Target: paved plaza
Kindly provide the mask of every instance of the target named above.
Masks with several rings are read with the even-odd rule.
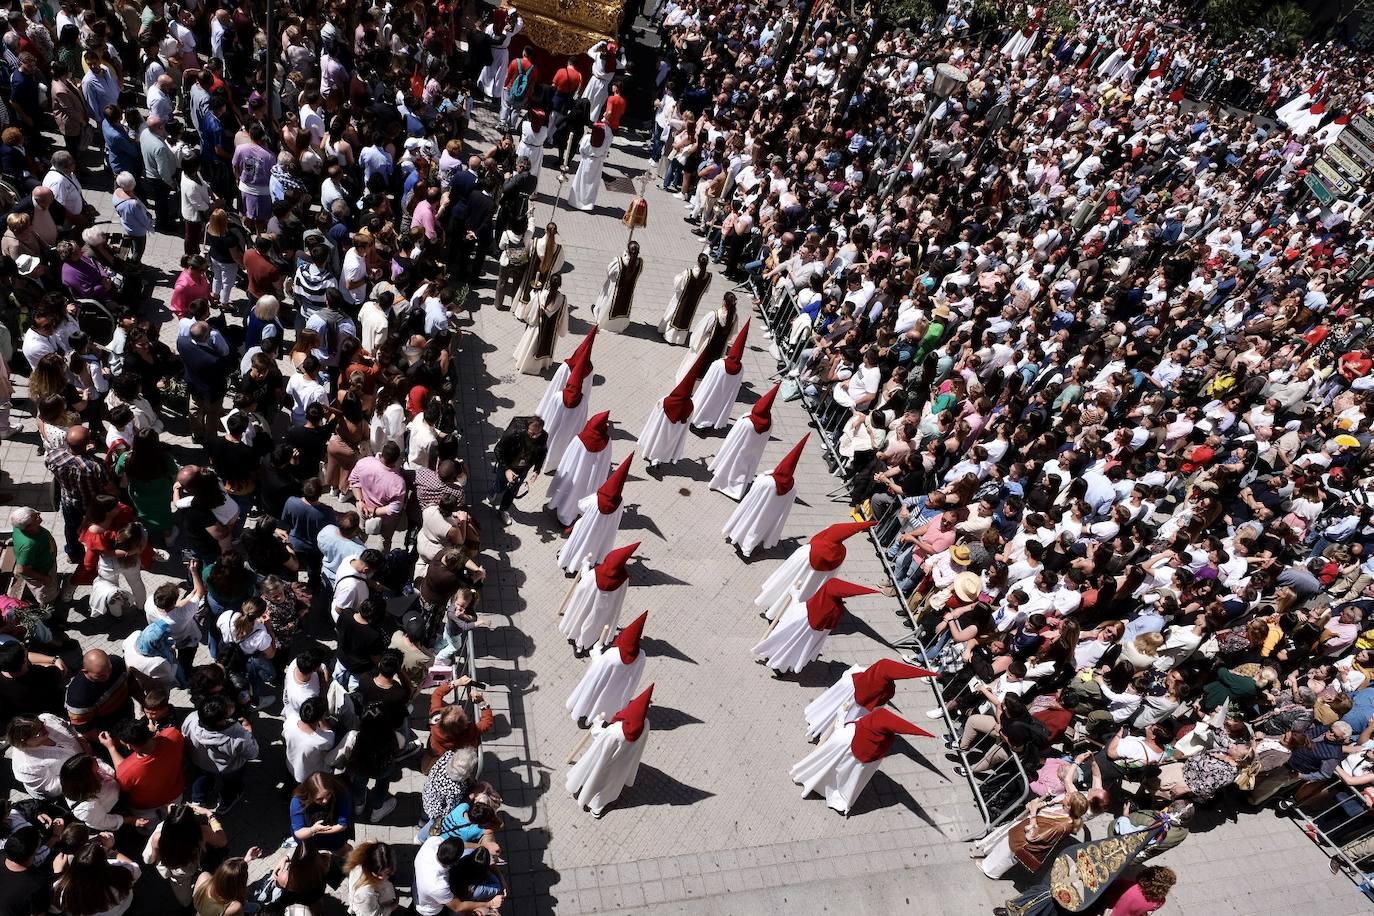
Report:
[[[780,560],[817,530],[847,517],[847,507],[826,497],[834,487],[800,403],[778,404],[763,467],[771,467],[803,434],[812,433],[797,479],[800,493],[781,544],[743,561],[719,533],[735,503],[706,487],[706,463],[724,436],[692,433],[684,460],[651,477],[637,461],[625,490],[627,510],[618,543],[640,540],[622,623],[647,608],[645,683],[656,683],[648,744],[637,782],[598,821],[579,809],[563,788],[569,754],[583,736],[562,706],[586,666],[557,631],[557,609],[569,585],[553,559],[563,540],[558,524],[542,508],[547,474],[516,505],[513,524],[504,529],[484,504],[472,507],[483,526],[487,581],[480,608],[493,628],[477,632],[478,678],[488,683],[498,724],[484,742],[484,772],[505,798],[507,827],[502,833],[513,894],[502,911],[514,914],[878,913],[984,914],[1012,893],[1013,883],[987,880],[959,842],[979,825],[969,786],[952,769],[937,739],[901,742],[848,818],[814,797],[803,799],[787,773],[807,751],[801,710],[850,663],[869,664],[905,633],[895,600],[876,595],[849,600],[851,614],[827,642],[822,658],[797,676],[775,677],[748,652],[767,627],[751,600]],[[1219,824],[1204,811],[1194,837],[1164,858],[1181,876],[1166,912],[1180,916],[1312,912],[1335,916],[1367,911],[1367,903],[1346,878],[1329,874],[1326,858],[1288,821],[1262,810]],[[684,351],[662,342],[656,331],[677,273],[693,262],[703,243],[683,220],[682,200],[649,187],[649,228],[637,233],[646,261],[628,334],[597,336],[590,409],[611,411],[613,460],[625,458]],[[508,311],[495,310],[488,289],[461,340],[459,401],[475,496],[484,491],[491,448],[512,417],[532,413],[547,380],[516,374],[511,354],[522,329]],[[609,260],[623,250],[627,229],[619,223],[630,185],[617,180],[592,214],[559,210],[555,216],[568,257],[563,288],[573,306],[570,336],[557,345],[559,358],[569,354],[585,330]],[[249,795],[225,819],[234,852],[256,843],[271,851],[286,835],[287,784],[277,715],[257,719],[264,759],[250,769]],[[53,513],[49,482],[26,414],[25,434],[0,445],[0,463],[24,503]],[[396,787],[401,803],[382,826],[360,826],[358,836],[392,841],[404,862],[412,853],[421,779],[412,767]],[[775,364],[757,315],[753,316],[740,410],[769,387]],[[133,630],[135,619],[88,621],[74,614],[81,646],[113,646]],[[642,141],[618,139],[605,177],[632,180],[648,165]],[[865,541],[855,538],[842,576],[863,584],[879,584],[883,567]],[[934,698],[920,680],[900,682],[894,708],[920,724]],[[181,240],[161,236],[149,244],[147,261],[170,272],[180,257]],[[545,166],[531,223],[547,222],[557,173]],[[717,275],[705,299],[713,306],[730,284]],[[160,911],[146,890],[136,912]],[[176,424],[171,441],[185,446],[185,424]],[[185,571],[163,564],[157,578]],[[107,212],[108,194],[89,194]]]

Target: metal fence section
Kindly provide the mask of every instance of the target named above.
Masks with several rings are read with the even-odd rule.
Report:
[[[1370,900],[1374,900],[1374,799],[1368,787],[1363,791],[1349,787],[1338,777],[1332,777],[1320,792],[1302,802],[1289,798],[1280,802],[1279,810],[1288,814],[1312,841],[1331,859],[1333,872],[1344,872]]]
[[[1021,812],[1031,795],[1030,780],[1023,761],[994,734],[982,735],[965,750],[957,746],[965,724],[951,716],[950,705],[974,688],[971,682],[949,697],[938,679],[928,680],[943,713],[944,725],[965,772],[983,827],[965,839],[979,838]],[[796,327],[800,310],[791,290],[776,284],[755,289],[758,307],[776,349],[778,365],[777,378],[796,379],[802,370],[802,358],[814,336],[809,326]],[[890,582],[897,592],[900,613],[906,616],[913,632],[892,644],[910,663],[934,663],[920,635],[920,623],[910,606],[910,595],[903,593],[889,550],[902,532],[900,506],[894,504],[868,532]],[[819,434],[837,476],[842,478],[831,497],[847,491],[843,476],[845,461],[837,449],[842,431],[852,412],[830,398],[828,390],[808,395],[803,391],[801,400]]]

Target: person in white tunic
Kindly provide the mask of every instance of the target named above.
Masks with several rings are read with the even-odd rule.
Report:
[[[727,291],[720,306],[708,312],[697,321],[690,340],[688,353],[684,355],[679,364],[677,374],[679,379],[694,362],[698,356],[705,354],[706,358],[704,365],[709,365],[724,355],[737,321],[737,298],[733,292]]]
[[[526,269],[519,284],[512,313],[517,320],[528,324],[531,313],[530,301],[533,293],[543,288],[551,277],[560,273],[565,261],[563,247],[559,239],[557,225],[551,222],[546,225],[544,234],[531,243],[526,260]]]
[[[1028,20],[1023,28],[1013,32],[1004,45],[1002,49],[1003,54],[1015,61],[1019,60],[1029,54],[1035,44],[1038,37],[1038,27],[1043,15],[1043,9],[1039,8],[1027,10]]]
[[[697,264],[684,270],[676,276],[673,295],[658,326],[659,331],[667,342],[674,345],[682,345],[688,342],[697,309],[712,280],[712,275],[709,269],[710,259],[708,251],[697,255]]]
[[[753,604],[764,609],[765,618],[772,620],[785,609],[794,590],[798,593],[801,600],[808,600],[827,581],[837,574],[847,555],[844,539],[876,525],[875,520],[860,522],[846,522],[833,524],[819,532],[805,545],[799,547],[767,578]]]
[[[587,52],[592,61],[592,72],[579,97],[587,99],[590,105],[590,117],[595,119],[600,117],[608,97],[610,86],[624,64],[619,46],[616,42],[603,40],[592,46]]]
[[[897,680],[936,676],[935,672],[893,659],[883,658],[869,666],[851,665],[834,684],[809,704],[804,711],[808,740],[814,742],[841,716],[844,723],[852,722],[886,705],[895,695]]]
[[[597,328],[593,324],[570,357],[559,365],[545,390],[535,413],[545,420],[546,426],[548,422],[547,418],[561,401],[564,389],[572,367],[580,361],[585,362],[589,371],[592,366],[591,357],[593,344]]]
[[[791,768],[791,779],[804,789],[804,797],[813,793],[823,796],[830,808],[847,815],[884,758],[890,753],[896,735],[903,734],[932,737],[931,733],[885,709],[880,709],[852,722],[841,722],[837,716],[835,729],[828,739]]]
[[[547,285],[531,297],[529,310],[531,314],[514,354],[517,369],[524,374],[539,375],[553,363],[556,339],[567,335],[568,306],[566,298],[561,292],[561,276],[555,274],[549,278]]]
[[[652,684],[608,721],[597,721],[590,734],[590,745],[569,771],[565,784],[566,790],[575,797],[581,807],[589,808],[594,817],[601,818],[606,806],[614,802],[625,788],[633,786],[646,744],[649,727],[647,716],[653,689]]]
[[[518,13],[513,9],[499,11],[504,16],[498,28],[498,11],[493,11],[491,20],[484,30],[491,40],[491,61],[479,74],[479,88],[486,97],[493,100],[500,100],[504,97],[505,82],[509,59],[509,46],[511,41],[522,29],[524,24]]]
[[[769,549],[778,543],[796,497],[795,470],[809,436],[808,432],[784,457],[773,471],[756,476],[749,491],[736,507],[722,530],[727,542],[733,542],[743,556],[748,557],[758,548]]]
[[[561,612],[560,631],[575,647],[578,654],[586,653],[589,648],[601,642],[606,632],[616,627],[627,590],[628,576],[627,563],[641,542],[634,543],[609,551],[603,560],[593,566],[590,562],[584,563],[581,573],[570,589]]]
[[[591,376],[592,368],[590,360],[584,357],[564,364],[570,368],[560,396],[538,415],[543,419],[548,439],[546,465],[556,468],[568,444],[585,424],[589,413],[590,400],[585,391],[586,383]]]
[[[612,142],[612,131],[605,123],[598,122],[592,125],[579,148],[579,166],[572,182],[567,200],[569,208],[589,211],[594,208],[601,186],[601,173]]]
[[[743,496],[746,487],[754,477],[770,436],[771,424],[771,407],[781,387],[779,382],[761,397],[749,412],[736,420],[720,449],[708,465],[713,474],[708,486],[738,501]]]
[[[590,664],[585,674],[566,702],[565,707],[577,722],[579,728],[586,728],[592,719],[609,716],[626,705],[639,685],[645,664],[645,656],[641,650],[641,639],[648,612],[645,611],[618,634],[609,645],[591,650]]]
[[[542,168],[544,156],[544,145],[547,138],[547,113],[541,109],[532,109],[527,114],[521,127],[520,138],[516,150],[517,158],[524,157],[529,163],[529,174],[537,180]]]
[[[694,412],[690,424],[698,429],[705,428],[719,429],[726,426],[742,383],[742,358],[746,342],[749,325],[746,320],[725,356],[710,363],[706,371],[700,388],[694,395]]]
[[[684,452],[688,427],[693,410],[692,390],[705,365],[703,357],[678,381],[670,392],[657,402],[650,415],[639,438],[638,448],[651,470],[661,463],[672,463],[681,458]]]
[[[645,263],[640,255],[640,243],[630,240],[627,245],[626,253],[619,256],[609,263],[601,291],[593,307],[593,313],[598,326],[612,333],[621,333],[629,326],[635,289]]]
[[[623,489],[634,455],[632,451],[604,483],[593,493],[578,503],[579,517],[558,556],[558,565],[568,574],[575,573],[588,558],[591,563],[600,563],[611,548],[624,511]]]
[[[751,649],[757,660],[779,673],[797,673],[817,658],[830,632],[841,620],[846,609],[843,599],[847,597],[876,594],[877,590],[839,579],[830,579],[816,594],[806,601],[794,600],[774,624],[766,636]]]
[[[546,507],[554,512],[560,524],[570,531],[579,514],[579,504],[605,482],[610,470],[609,429],[609,411],[604,411],[592,417],[565,450],[547,490]]]

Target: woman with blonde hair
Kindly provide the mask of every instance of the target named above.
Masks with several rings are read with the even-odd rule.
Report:
[[[1053,802],[1040,798],[1031,800],[1026,817],[1012,824],[1005,835],[987,850],[982,866],[983,873],[991,878],[1000,879],[1019,864],[1033,874],[1037,873],[1058,844],[1081,828],[1083,818],[1089,808],[1088,800],[1084,794],[1072,790],[1060,800]]]
[[[243,262],[244,248],[241,236],[232,229],[228,213],[224,208],[218,208],[211,213],[205,229],[205,242],[211,270],[211,295],[222,308],[230,308],[239,268]]]
[[[59,397],[69,410],[79,413],[86,409],[87,403],[78,393],[68,368],[67,361],[61,353],[54,352],[44,355],[33,368],[29,378],[29,396],[35,403],[42,403],[46,398]],[[65,442],[65,429],[62,437]]]
[[[395,861],[390,847],[384,843],[371,841],[359,844],[348,855],[344,869],[347,874],[345,903],[351,916],[386,916],[397,911],[398,903],[396,891],[391,879],[396,870]]]
[[[15,259],[25,255],[41,258],[45,246],[33,228],[31,216],[26,213],[16,212],[8,215],[6,219],[6,231],[0,242],[0,254]]]

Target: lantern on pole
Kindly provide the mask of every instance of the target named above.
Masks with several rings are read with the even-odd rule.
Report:
[[[629,228],[629,235],[627,239],[627,245],[632,239],[636,229],[647,226],[648,205],[645,196],[648,179],[647,174],[639,177],[638,182],[637,194],[627,206],[622,218],[622,223]]]

